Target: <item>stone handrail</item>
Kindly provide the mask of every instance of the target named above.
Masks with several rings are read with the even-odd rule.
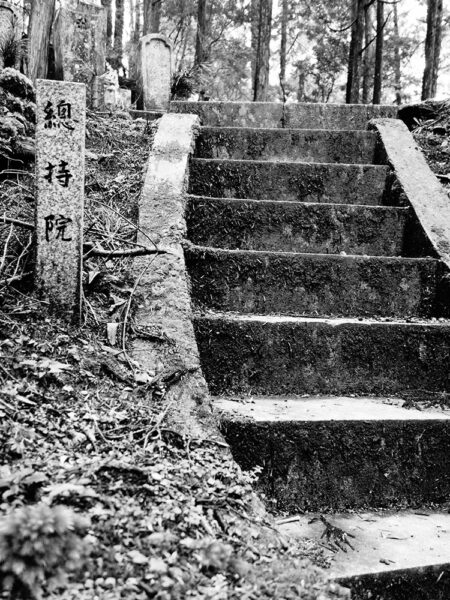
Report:
[[[186,233],[185,212],[185,200],[189,159],[193,150],[199,120],[195,115],[167,114],[160,119],[150,155],[139,207],[139,232],[138,243],[149,246],[150,240],[168,253],[155,258],[143,257],[136,261],[137,293],[138,308],[136,318],[138,334],[133,344],[132,356],[150,377],[157,380],[171,382],[164,397],[165,407],[171,428],[185,436],[193,438],[220,438],[213,423],[209,394],[206,382],[201,371],[200,362],[191,316],[191,303],[183,250],[181,243]]]
[[[378,132],[388,163],[394,170],[402,191],[406,196],[430,243],[441,260],[450,268],[450,198],[428,165],[423,154],[419,149],[412,135],[402,121],[393,119],[375,119],[370,122],[369,128]]]

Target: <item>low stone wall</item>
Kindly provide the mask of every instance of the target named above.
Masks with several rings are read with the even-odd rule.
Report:
[[[165,408],[172,427],[182,434],[194,438],[219,437],[213,421],[208,388],[202,373],[191,317],[191,304],[183,251],[181,243],[186,233],[185,212],[185,195],[189,157],[194,148],[198,119],[195,115],[167,114],[160,119],[149,161],[139,208],[139,220],[140,230],[138,242],[149,247],[152,242],[168,253],[154,257],[143,257],[136,262],[138,310],[136,317],[139,332],[133,346],[133,357],[152,378],[168,382],[168,388],[165,397]]]
[[[376,119],[370,122],[370,128],[377,131],[380,137],[383,152],[388,163],[394,171],[401,189],[405,195],[436,253],[446,266],[450,268],[450,198],[438,180],[429,167],[423,155],[405,124],[401,120],[385,119]]]
[[[339,105],[315,103],[291,103],[285,104],[273,102],[202,102],[174,101],[170,103],[170,112],[181,113],[192,113],[198,115],[202,125],[228,127],[283,128],[347,130],[366,130],[369,119],[384,117],[396,118],[398,111],[397,106],[385,105],[353,105],[343,104]]]

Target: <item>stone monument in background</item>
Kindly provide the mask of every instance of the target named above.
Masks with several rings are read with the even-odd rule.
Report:
[[[88,105],[92,104],[94,85],[98,82],[97,78],[103,75],[105,71],[106,49],[106,27],[107,17],[105,8],[100,5],[100,0],[64,0],[57,14],[54,30],[55,64],[57,78],[67,81],[79,82],[86,84],[87,99]]]
[[[138,101],[144,110],[167,110],[170,102],[170,94],[172,71],[171,60],[172,62],[172,46],[169,40],[164,36],[157,34],[150,34],[143,37],[140,42],[138,64]]]

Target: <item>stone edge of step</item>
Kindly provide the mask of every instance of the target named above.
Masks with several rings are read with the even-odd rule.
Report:
[[[378,262],[395,265],[408,264],[412,265],[416,263],[423,264],[438,264],[442,261],[433,257],[414,257],[394,256],[355,254],[309,253],[302,252],[263,250],[226,249],[217,247],[197,245],[189,242],[184,244],[184,251],[193,254],[218,255],[234,257],[242,256],[245,257],[253,257],[256,259],[260,259],[264,257],[271,258],[303,258],[306,260],[327,260],[339,262]]]

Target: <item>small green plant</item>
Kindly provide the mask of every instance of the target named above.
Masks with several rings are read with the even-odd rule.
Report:
[[[24,45],[22,41],[17,39],[13,34],[5,39],[0,40],[0,55],[2,59],[5,68],[9,67],[13,68],[17,65],[20,60],[24,55]]]
[[[80,534],[87,526],[87,521],[66,507],[61,506],[51,507],[42,503],[37,505],[20,508],[15,510],[0,521],[0,570],[3,589],[9,591],[11,599],[38,599],[42,596],[43,588],[51,589],[64,584],[68,573],[80,567],[86,544]]]
[[[19,98],[32,101],[35,101],[35,90],[31,81],[24,75],[14,68],[5,68],[0,71],[0,88]]]
[[[186,70],[174,74],[172,78],[171,91],[171,95],[172,99],[188,99],[191,95],[195,93],[197,89],[197,79],[193,70]]]
[[[209,63],[205,63],[201,65],[194,65],[192,68],[184,70],[174,74],[172,78],[171,89],[171,96],[172,100],[180,99],[183,100],[189,99],[192,95],[198,92],[202,95],[204,95],[211,72],[211,67]]]

